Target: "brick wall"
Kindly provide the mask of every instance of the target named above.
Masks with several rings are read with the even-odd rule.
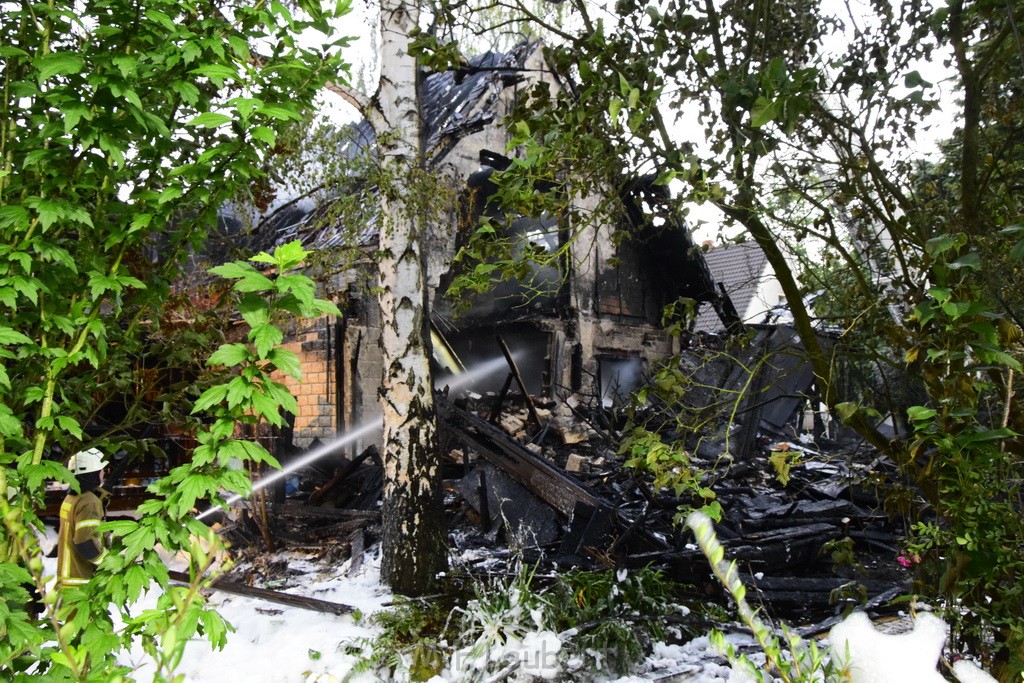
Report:
[[[302,370],[302,380],[298,381],[280,376],[274,378],[282,381],[297,400],[298,412],[296,417],[294,442],[296,446],[305,447],[315,438],[325,441],[331,440],[336,433],[334,398],[333,339],[331,334],[332,318],[324,317],[303,328],[286,335],[284,348],[296,354],[299,358]]]

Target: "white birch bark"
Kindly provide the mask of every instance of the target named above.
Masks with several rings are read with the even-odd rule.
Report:
[[[385,479],[382,521],[382,580],[396,592],[407,595],[425,594],[433,589],[437,574],[447,566],[439,457],[436,448],[436,428],[427,343],[428,318],[426,276],[421,244],[423,208],[417,206],[415,184],[422,157],[416,62],[408,53],[411,31],[417,24],[420,9],[415,2],[384,0],[381,7],[381,84],[367,115],[378,137],[382,179],[379,184],[381,207],[379,304],[381,312],[383,371],[380,399],[383,414]]]

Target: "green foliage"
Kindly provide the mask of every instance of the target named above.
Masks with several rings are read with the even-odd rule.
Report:
[[[844,538],[830,540],[824,544],[819,552],[820,555],[826,555],[831,559],[833,566],[833,570],[836,571],[843,567],[856,567],[857,565],[854,540],[847,536],[842,537]]]
[[[909,550],[942,568],[941,578],[927,591],[947,606],[956,639],[963,646],[990,649],[985,643],[995,640],[997,657],[1016,676],[1024,653],[1024,591],[1017,580],[1024,567],[1024,534],[1019,523],[1019,506],[1024,493],[1019,475],[1022,462],[1015,441],[1019,435],[1008,427],[1013,376],[1020,372],[1019,353],[1005,335],[1016,332],[990,304],[974,274],[981,266],[977,253],[968,250],[969,240],[963,232],[929,239],[931,286],[913,313],[917,329],[907,360],[920,364],[931,404],[910,407],[907,412],[915,436],[908,449],[914,460],[907,468],[934,493],[936,518],[915,524]],[[1002,404],[1002,410],[985,406],[993,398]],[[969,605],[974,618],[965,618],[961,605]]]
[[[732,644],[726,642],[721,632],[713,631],[710,637],[712,645],[727,657],[733,665],[741,669],[755,680],[767,683],[780,679],[786,683],[829,683],[849,680],[849,673],[838,663],[826,659],[814,641],[804,641],[787,627],[782,626],[782,641],[746,601],[746,589],[739,577],[735,561],[725,562],[725,548],[719,543],[711,520],[699,511],[688,515],[686,524],[692,530],[701,549],[707,558],[715,575],[736,603],[740,618],[752,632],[766,658],[766,666],[762,668],[754,664],[744,655],[737,655]]]
[[[618,571],[591,572],[574,570],[560,577],[546,592],[549,617],[555,630],[562,634],[572,634],[565,646],[572,656],[580,658],[586,670],[624,675],[649,652],[653,642],[666,640],[670,635],[667,620],[687,614],[679,604],[678,585],[666,580],[660,570],[645,568],[634,572]]]
[[[652,642],[668,638],[678,628],[673,624],[689,612],[678,604],[678,585],[666,580],[658,570],[588,572],[579,570],[541,580],[534,568],[519,561],[508,576],[496,575],[488,579],[471,578],[471,594],[456,598],[460,602],[445,615],[438,601],[402,601],[398,607],[372,617],[384,629],[377,638],[356,640],[346,649],[361,658],[352,675],[371,671],[405,680],[427,680],[445,667],[460,680],[481,681],[504,675],[537,675],[561,671],[584,676],[625,674],[649,652]]]
[[[394,608],[376,613],[371,617],[372,621],[381,628],[380,634],[371,639],[359,638],[346,645],[346,652],[360,658],[350,672],[349,677],[372,672],[405,673],[411,681],[423,681],[440,672],[441,667],[432,654],[439,652],[438,640],[448,626],[447,612],[437,602],[406,599],[399,596],[397,604]]]
[[[214,422],[195,436],[200,444],[191,463],[177,467],[147,490],[156,496],[139,507],[140,520],[105,523],[100,528],[112,537],[112,550],[98,567],[97,578],[85,586],[80,597],[70,590],[57,595],[56,620],[65,624],[58,640],[73,653],[83,652],[72,644],[77,641],[91,644],[88,650],[93,662],[105,662],[105,667],[82,667],[87,671],[110,675],[115,652],[136,637],[156,664],[158,680],[170,680],[183,654],[185,643],[195,635],[204,635],[214,647],[223,647],[229,626],[215,611],[206,607],[200,589],[215,577],[210,572],[223,550],[215,534],[192,516],[197,499],[220,500],[223,491],[247,493],[250,485],[244,472],[233,468],[230,461],[277,463],[260,445],[231,438],[236,424],[277,417],[280,406],[295,406],[293,397],[269,376],[276,370],[298,378],[290,363],[275,364],[273,357],[289,357],[280,349],[265,353],[261,351],[256,330],[251,328],[246,353],[235,359],[236,378],[210,388],[203,396],[222,394],[218,389],[227,389],[221,401],[199,400],[195,409],[213,416]],[[317,317],[321,312],[336,312],[332,304],[314,298],[315,283],[303,276],[289,274],[307,255],[296,242],[279,248],[273,255],[260,254],[252,259],[275,270],[278,276],[257,291],[243,285],[257,271],[249,264],[235,264],[236,289],[264,296],[268,320],[281,322],[283,316]],[[188,553],[190,583],[186,586],[169,586],[167,571],[155,550],[156,543],[168,549],[182,548]],[[131,606],[154,581],[164,589],[155,608],[133,615]],[[105,606],[111,605],[120,611],[125,627],[119,632],[112,627]],[[239,377],[246,378],[247,392],[230,399],[231,387]],[[73,667],[70,657],[53,660]],[[293,312],[293,298],[305,302]],[[224,347],[215,356],[225,357]]]
[[[729,454],[746,455],[743,444],[736,444],[735,424],[744,420],[743,407],[757,404],[765,385],[757,382],[757,374],[771,369],[772,356],[763,349],[754,347],[745,335],[722,344],[690,348],[685,354],[670,357],[656,365],[649,381],[635,391],[625,411],[627,421],[619,453],[625,465],[652,475],[651,486],[656,493],[667,490],[682,500],[677,519],[682,520],[691,510],[700,509],[716,520],[720,518],[722,510],[713,490],[714,481],[726,470]],[[709,466],[697,467],[690,456],[704,441],[722,438],[725,449],[718,461]],[[794,453],[776,460],[780,475],[788,472],[785,468],[798,455]],[[670,306],[666,313],[667,320],[673,321],[672,312],[678,308]]]
[[[660,434],[652,432],[641,426],[634,426],[627,434],[623,441],[619,454],[625,456],[624,465],[649,472],[653,474],[652,485],[655,491],[670,489],[676,497],[687,495],[698,501],[703,501],[701,509],[714,518],[720,518],[721,508],[715,499],[716,495],[704,479],[713,473],[699,470],[691,463],[689,455],[680,439],[667,444]],[[679,514],[684,514],[689,510],[681,510]]]
[[[237,477],[225,472],[224,480],[183,469],[172,474],[176,498],[148,503],[136,528],[112,527],[116,550],[99,570],[102,579],[58,595],[47,587],[35,538],[45,478],[70,483],[72,478],[59,461],[84,445],[139,455],[152,447],[125,436],[126,426],[186,415],[191,397],[182,383],[172,383],[158,401],[168,412],[158,417],[143,410],[158,375],[203,348],[214,335],[200,321],[173,345],[164,307],[186,252],[201,242],[219,207],[259,178],[284,123],[300,119],[327,78],[336,78],[343,65],[335,49],[344,39],[316,49],[300,45],[295,36],[309,27],[330,33],[329,22],[347,11],[347,3],[299,2],[293,14],[277,2],[243,7],[148,0],[81,5],[0,3],[0,310],[0,491],[17,491],[0,499],[6,532],[0,545],[0,594],[13,608],[4,611],[0,670],[16,674],[35,661],[38,674],[82,680],[111,680],[122,673],[111,654],[148,627],[147,644],[159,658],[159,678],[167,676],[184,641],[197,630],[220,642],[224,631],[216,616],[199,608],[198,584],[168,591],[162,616],[150,615],[115,634],[107,605],[122,609],[152,580],[167,586],[166,574],[151,547],[158,541],[170,550],[191,547],[190,536],[206,534],[198,523],[180,521],[195,500]],[[19,565],[28,569],[36,589],[47,596],[48,611],[41,621],[27,619]],[[261,413],[278,414],[260,392],[238,397],[234,408],[260,401]],[[279,338],[265,326],[254,346],[271,362],[269,344]],[[196,549],[194,566],[201,567],[207,554]],[[166,360],[156,360],[161,350],[174,347]],[[287,406],[280,393],[268,397]]]

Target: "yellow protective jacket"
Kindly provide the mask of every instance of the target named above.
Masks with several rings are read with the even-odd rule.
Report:
[[[61,505],[58,545],[57,579],[60,586],[72,586],[85,584],[94,574],[96,567],[106,553],[101,536],[97,529],[104,516],[103,500],[95,492],[91,491],[80,495],[70,493]]]

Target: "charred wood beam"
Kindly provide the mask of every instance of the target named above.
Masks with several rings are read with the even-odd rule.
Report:
[[[438,419],[456,438],[474,449],[487,460],[506,473],[564,516],[570,517],[578,503],[597,508],[611,508],[607,503],[509,437],[504,432],[476,416],[450,403],[442,397],[437,397]]]
[[[350,565],[349,570],[352,571],[361,566],[364,558],[366,541],[363,529],[359,528],[353,532],[349,539],[350,547]]]
[[[353,460],[345,467],[341,469],[322,487],[309,496],[309,502],[312,506],[318,504],[329,491],[353,472],[368,458],[375,458],[379,459],[379,451],[375,445],[369,445],[361,455]]]
[[[542,424],[531,396],[522,378],[517,365],[506,343],[500,335],[496,338],[511,370],[512,375],[517,383],[521,391],[530,416],[537,428],[542,429]]]
[[[730,336],[738,336],[744,332],[745,326],[734,304],[723,283],[717,283],[719,290],[717,294],[712,300],[712,306]]]
[[[380,512],[354,509],[329,508],[291,504],[268,504],[268,510],[275,515],[284,515],[296,517],[313,517],[337,520],[348,520],[362,522],[366,524],[380,522]]]
[[[818,561],[820,548],[824,543],[842,537],[842,531],[838,526],[821,523],[796,526],[791,528],[750,534],[738,538],[722,540],[722,544],[727,549],[727,557],[742,563],[765,570],[774,570],[805,565]],[[706,559],[698,548],[670,552],[650,552],[631,555],[628,559],[628,567],[641,567],[651,563],[665,563],[690,572],[708,567]]]
[[[512,373],[508,374],[501,390],[496,397],[495,404],[491,412],[490,421],[493,424],[498,424],[499,422],[504,402],[514,378]]]
[[[215,590],[244,596],[308,610],[324,613],[331,613],[339,616],[353,613],[356,608],[344,604],[331,602],[303,596],[299,596],[266,589],[253,587],[230,581],[219,579],[212,582],[209,587]],[[169,569],[168,575],[171,580],[181,583],[191,584],[189,574]]]

